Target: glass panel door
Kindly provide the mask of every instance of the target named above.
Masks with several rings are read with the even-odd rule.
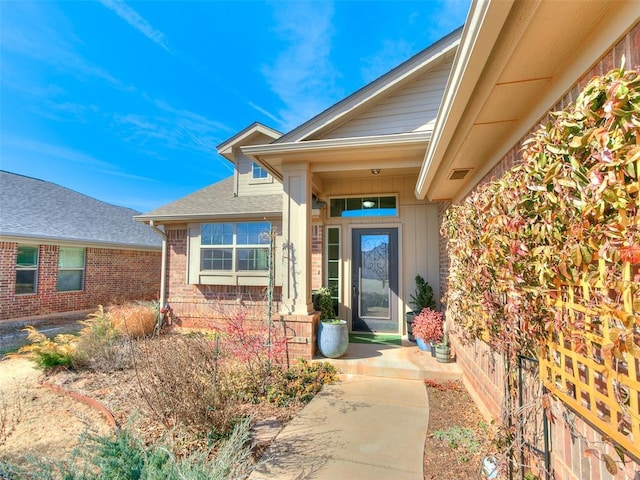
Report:
[[[397,229],[353,229],[353,266],[352,291],[353,331],[365,332],[398,333],[398,324],[396,311],[398,274]]]

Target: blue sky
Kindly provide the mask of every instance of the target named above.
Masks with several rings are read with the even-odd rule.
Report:
[[[0,1],[0,169],[50,181],[110,203],[146,212],[231,175],[231,164],[217,154],[214,147],[256,120],[285,133],[358,89],[463,24],[469,5],[469,0],[292,2],[224,1]]]

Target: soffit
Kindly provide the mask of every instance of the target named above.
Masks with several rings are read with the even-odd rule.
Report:
[[[633,16],[629,20],[630,2],[622,5],[612,2],[589,2],[588,7],[579,2],[535,2],[519,1],[514,3],[495,44],[475,84],[462,84],[459,88],[472,88],[472,93],[460,119],[450,119],[447,127],[455,130],[435,168],[436,172],[429,184],[425,186],[426,196],[431,200],[458,198],[475,185],[505,153],[525,135],[567,91],[581,74],[589,68],[616,38],[615,30],[603,28],[609,22],[620,24],[633,24]],[[463,180],[449,180],[452,170],[469,168],[470,174]]]

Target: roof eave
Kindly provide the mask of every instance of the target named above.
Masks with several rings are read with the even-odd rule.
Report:
[[[133,218],[138,222],[148,224],[151,220],[160,224],[167,223],[177,223],[200,222],[204,220],[212,219],[219,220],[244,218],[249,219],[277,218],[282,216],[282,211],[270,211],[268,212],[251,212],[247,213],[231,212],[214,214],[208,213],[190,214],[186,215],[182,214],[168,215],[156,215],[152,216],[140,215]]]
[[[253,123],[236,134],[223,142],[216,147],[217,152],[228,160],[232,162],[234,161],[233,152],[234,147],[241,146],[246,142],[248,138],[257,134],[263,135],[268,138],[275,140],[281,137],[282,133],[276,130],[266,126],[258,122]]]
[[[472,3],[464,28],[459,46],[433,129],[432,139],[426,152],[416,186],[415,194],[420,200],[428,196],[428,192],[459,121],[471,96],[485,64],[497,40],[515,0],[505,0],[498,2],[479,0]]]
[[[81,239],[63,237],[40,235],[34,235],[18,233],[9,233],[0,233],[0,242],[9,242],[37,244],[52,244],[64,246],[68,246],[89,247],[128,250],[157,251],[161,251],[161,245],[145,245],[126,243],[121,243]]]
[[[429,130],[424,131],[399,134],[342,138],[315,140],[311,140],[300,142],[276,143],[270,144],[246,146],[241,148],[242,152],[250,156],[258,156],[265,158],[270,156],[277,155],[347,149],[361,147],[392,145],[396,144],[419,143],[429,142],[433,133]]]

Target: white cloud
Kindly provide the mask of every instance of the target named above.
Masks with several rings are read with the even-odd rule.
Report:
[[[2,138],[2,147],[11,147],[18,150],[26,151],[36,153],[40,155],[48,156],[79,164],[111,170],[114,168],[114,165],[77,150],[68,147],[42,142],[36,140],[10,136],[7,135]]]
[[[283,125],[283,120],[255,103],[250,101],[247,101],[247,103],[250,107],[269,118],[275,122],[280,125]]]
[[[160,46],[169,53],[173,54],[169,47],[164,33],[156,29],[151,25],[132,8],[123,1],[119,0],[101,0],[101,3],[106,7],[113,11],[121,18],[153,42]]]
[[[234,131],[222,123],[210,120],[200,114],[187,110],[175,108],[164,100],[142,96],[159,110],[155,113],[146,115],[128,114],[124,115],[118,114],[113,115],[118,135],[128,143],[134,145],[138,151],[147,151],[156,144],[176,150],[184,150],[215,155],[215,146],[230,133]]]
[[[279,3],[273,3],[275,15],[275,31],[286,44],[284,50],[279,53],[272,64],[263,66],[262,70],[272,91],[277,94],[286,107],[279,112],[284,127],[288,130],[311,118],[341,98],[342,92],[335,86],[338,74],[330,59],[333,32],[332,19],[334,11],[332,2],[305,2]]]
[[[133,87],[124,84],[105,69],[92,63],[75,51],[75,46],[83,43],[77,36],[65,16],[58,11],[52,3],[9,2],[2,5],[2,21],[0,31],[0,47],[3,53],[2,59],[3,77],[9,72],[9,79],[3,78],[3,83],[23,91],[28,90],[45,95],[50,86],[30,85],[19,86],[24,80],[23,69],[14,64],[16,58],[22,57],[36,60],[41,64],[74,76],[82,80],[91,77],[99,78],[117,88],[126,91],[134,91]]]

